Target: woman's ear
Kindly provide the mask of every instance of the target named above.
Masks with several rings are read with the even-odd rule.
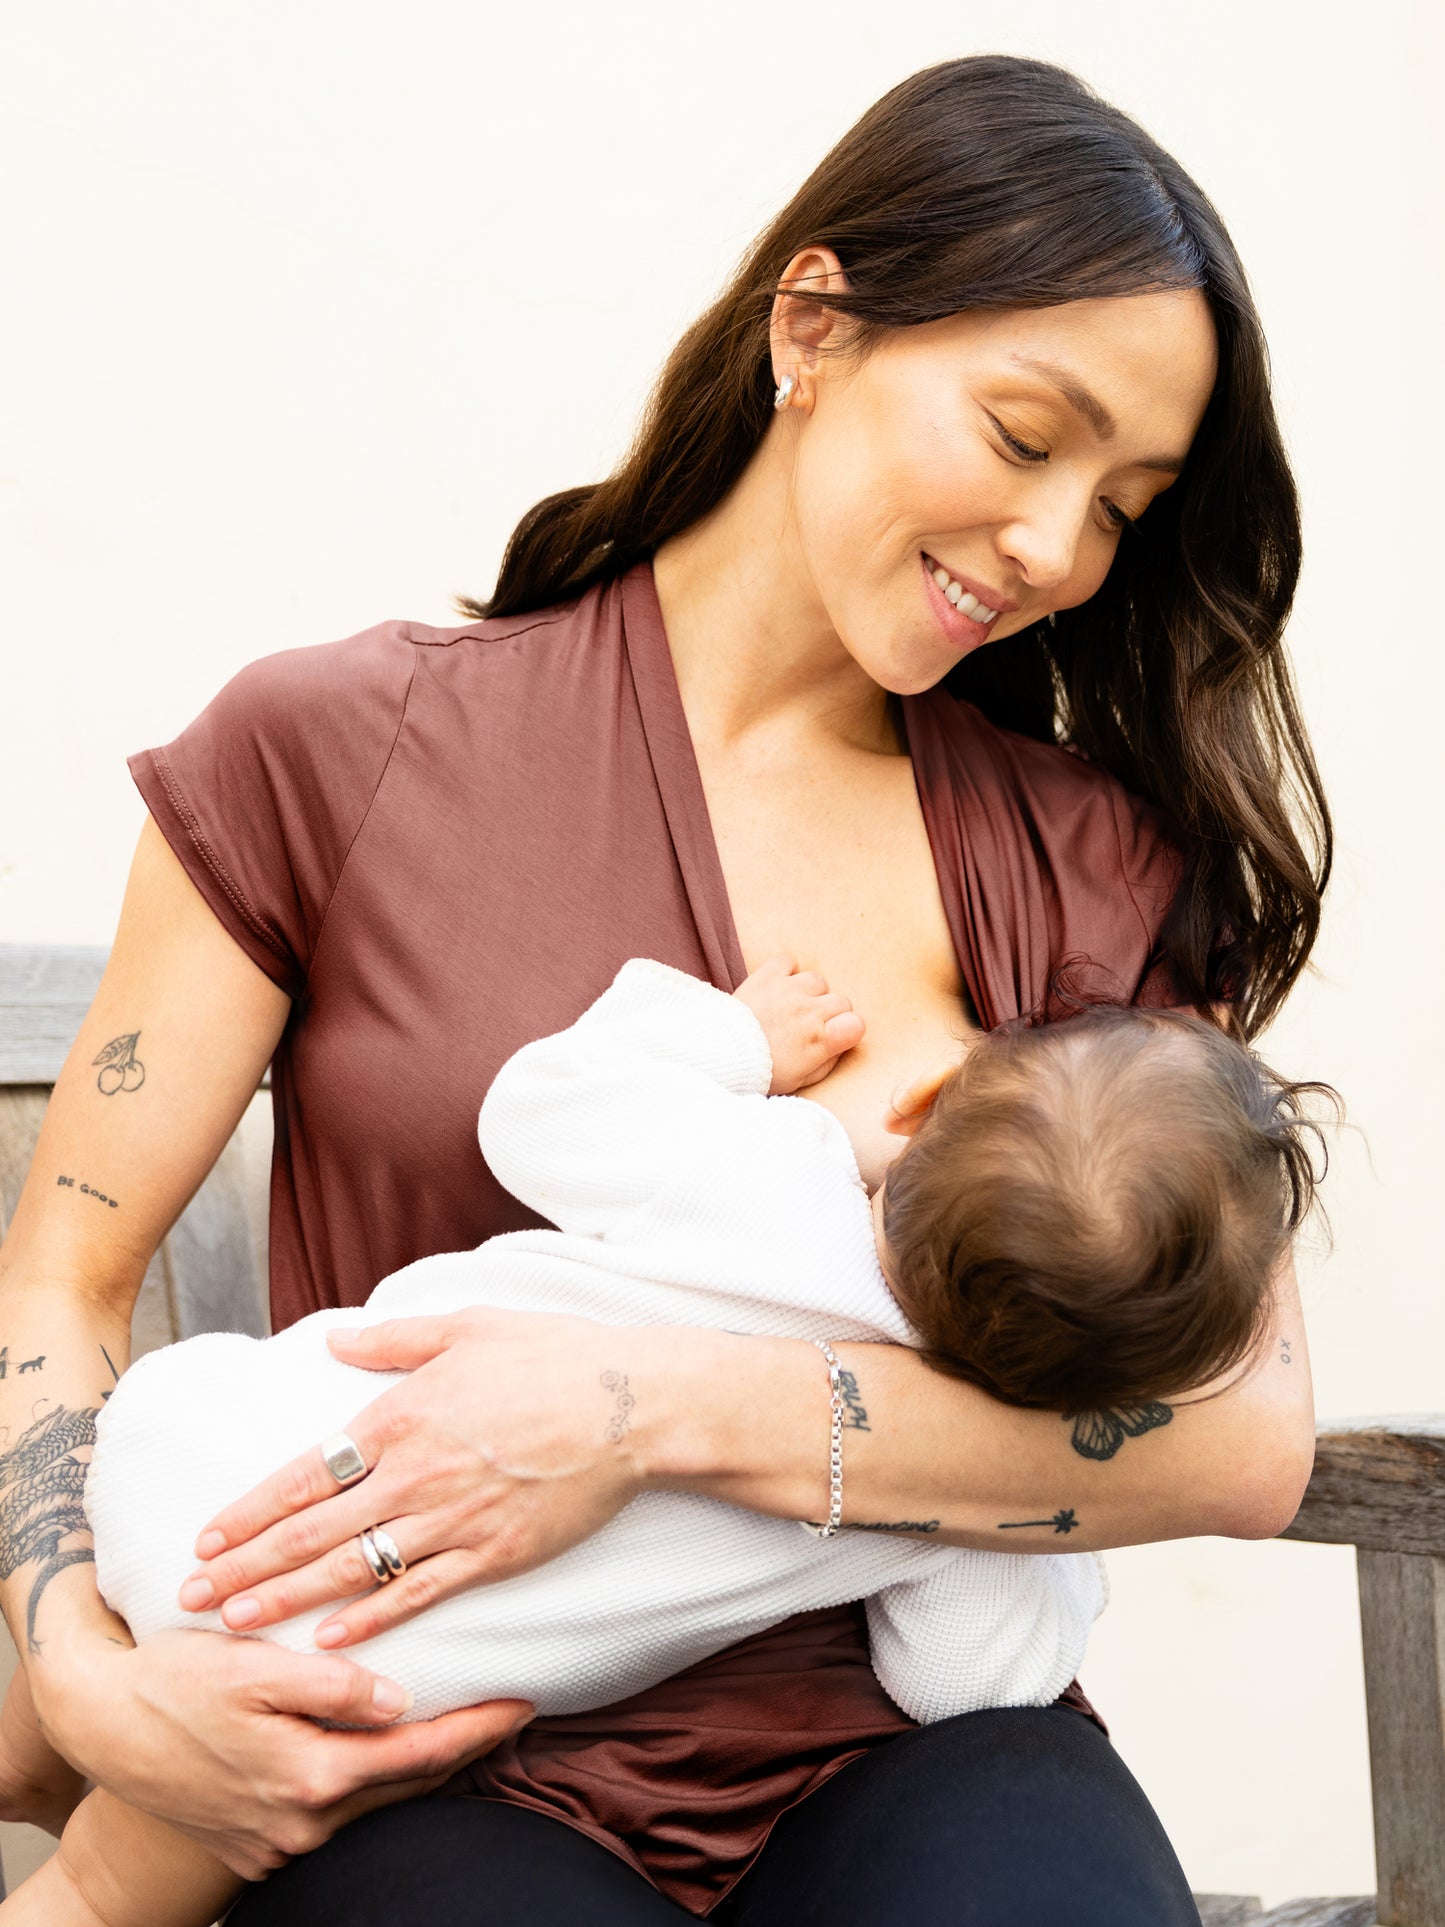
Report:
[[[815,294],[832,295],[846,292],[847,283],[840,262],[831,249],[813,246],[794,256],[782,274],[772,309],[770,337],[775,380],[792,374],[802,407],[812,406],[812,379],[821,347],[836,330],[840,319],[832,309],[810,298]]]
[[[918,1130],[943,1085],[959,1067],[959,1059],[955,1057],[943,1061],[928,1071],[912,1079],[895,1093],[884,1121],[885,1130],[895,1135],[910,1137]]]

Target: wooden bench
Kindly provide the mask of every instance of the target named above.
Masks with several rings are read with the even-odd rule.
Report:
[[[1372,1779],[1378,1896],[1296,1901],[1264,1913],[1258,1901],[1238,1896],[1196,1895],[1206,1927],[1445,1927],[1445,1417],[1353,1421],[1321,1427],[1315,1469],[1304,1503],[1284,1537],[1356,1546]],[[6,1228],[29,1164],[49,1091],[98,985],[107,952],[94,948],[0,946],[0,1236]],[[208,1329],[266,1330],[248,1221],[241,1151],[234,1139],[163,1244],[146,1274],[132,1324],[135,1353]]]

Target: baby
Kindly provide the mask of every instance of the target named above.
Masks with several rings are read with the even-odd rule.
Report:
[[[816,980],[775,959],[729,996],[661,964],[635,959],[569,1030],[524,1047],[502,1067],[481,1109],[480,1142],[498,1179],[558,1228],[497,1236],[476,1250],[423,1259],[380,1283],[364,1309],[317,1313],[267,1341],[216,1333],[145,1356],[124,1376],[101,1416],[87,1491],[101,1592],[139,1639],[178,1625],[222,1627],[218,1614],[184,1614],[176,1603],[199,1529],[224,1503],[347,1422],[392,1378],[342,1364],[326,1348],[326,1329],[475,1306],[568,1312],[615,1324],[675,1322],[817,1340],[903,1342],[1005,1401],[1076,1413],[1123,1408],[1122,1424],[1148,1425],[1150,1402],[1203,1384],[1251,1355],[1267,1312],[1269,1274],[1313,1196],[1296,1094],[1212,1025],[1172,1013],[1100,1009],[1048,1027],[1013,1026],[976,1040],[869,1201],[846,1133],[825,1108],[792,1096],[833,1057]],[[848,1531],[830,1538],[689,1494],[640,1496],[598,1534],[538,1570],[458,1595],[349,1652],[412,1691],[411,1718],[500,1697],[528,1698],[545,1714],[607,1705],[797,1611],[863,1598],[878,1678],[905,1712],[922,1722],[992,1705],[1047,1705],[1075,1674],[1105,1590],[1092,1553],[996,1553]],[[0,1920],[72,1927],[206,1927],[239,1890],[234,1876],[189,1838],[97,1791],[74,1810],[56,1856],[0,1908]],[[18,1684],[6,1706],[0,1736],[11,1778],[46,1783],[47,1754]],[[333,1606],[269,1627],[263,1635],[304,1651]]]

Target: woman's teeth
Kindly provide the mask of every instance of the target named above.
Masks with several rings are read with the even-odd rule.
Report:
[[[933,578],[948,601],[964,615],[985,626],[995,618],[997,611],[979,602],[977,598],[963,588],[942,566],[935,566],[932,570]]]

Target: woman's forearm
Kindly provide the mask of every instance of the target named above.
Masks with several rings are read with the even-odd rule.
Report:
[[[61,1655],[74,1659],[74,1640],[85,1633],[129,1641],[122,1623],[104,1609],[96,1589],[93,1544],[82,1501],[98,1413],[129,1357],[126,1319],[104,1303],[63,1288],[27,1288],[23,1267],[12,1252],[0,1277],[0,1601],[20,1656],[29,1669],[37,1705],[47,1700],[46,1674]]]
[[[1211,1396],[1197,1394],[1138,1412],[1087,1414],[1078,1419],[1003,1406],[967,1383],[939,1374],[901,1346],[839,1344],[850,1408],[844,1438],[844,1519],[854,1529],[924,1534],[949,1543],[1017,1551],[1103,1548],[1201,1534],[1267,1538],[1280,1531],[1296,1511],[1313,1459],[1313,1412],[1305,1338],[1291,1266],[1276,1279],[1274,1318],[1254,1367]],[[639,1452],[652,1486],[687,1489],[781,1517],[826,1517],[829,1420],[826,1366],[813,1345],[675,1330],[659,1339],[672,1350],[673,1373],[662,1356],[647,1374],[655,1388],[652,1420],[645,1418],[638,1384]]]

